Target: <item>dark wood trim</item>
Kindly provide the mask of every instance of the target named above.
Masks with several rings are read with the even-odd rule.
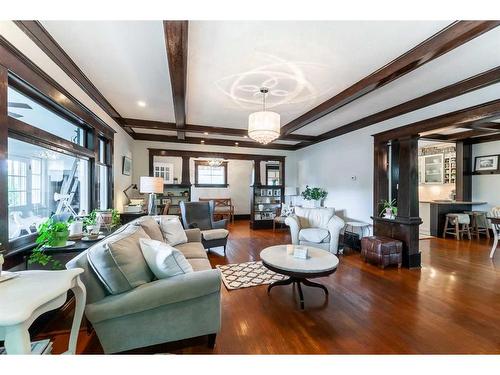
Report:
[[[48,56],[91,98],[112,118],[120,116],[110,103],[94,85],[71,58],[42,25],[39,21],[30,20],[13,22]]]
[[[428,136],[424,133],[431,133],[437,129],[444,128],[455,128],[469,125],[475,123],[483,122],[490,119],[495,119],[500,117],[500,99],[495,100],[441,115],[432,118],[426,119],[397,128],[382,132],[374,135],[376,142],[387,141],[400,138],[404,136],[408,136],[418,134],[423,137]]]
[[[183,156],[195,158],[204,157],[215,158],[239,160],[252,160],[275,161],[284,161],[287,156],[273,155],[233,153],[202,151],[190,151],[180,150],[162,149],[148,148],[150,157],[151,158],[154,156],[164,156],[183,157]],[[152,166],[152,159],[150,159],[150,163]]]
[[[195,187],[212,188],[226,188],[229,186],[227,182],[228,182],[228,162],[224,162],[220,165],[224,166],[224,179],[225,183],[223,184],[200,184],[198,181],[198,170],[199,166],[205,166],[209,165],[208,161],[200,160],[194,160],[194,166]]]
[[[489,70],[424,95],[374,114],[355,121],[319,135],[311,142],[299,144],[298,148],[304,147],[346,134],[395,117],[438,103],[493,84],[500,82],[500,66]],[[478,130],[482,125],[477,125]],[[499,123],[492,123],[499,126]]]
[[[75,154],[89,158],[94,158],[94,151],[59,137],[55,135],[11,117],[8,117],[7,123],[9,132],[12,132],[17,134],[24,139],[28,139],[31,143],[42,146],[42,147],[56,149],[61,152]]]
[[[254,171],[253,178],[253,186],[260,186],[262,185],[261,178],[261,165],[260,165],[262,160],[256,159],[254,160],[254,164],[253,173]]]
[[[163,21],[165,41],[167,54],[174,108],[176,126],[178,139],[184,139],[185,135],[183,130],[186,123],[186,100],[187,78],[188,35],[188,21]]]
[[[85,123],[92,127],[94,130],[105,137],[112,138],[115,130],[108,125],[64,88],[42,70],[18,50],[4,38],[0,35],[0,64],[9,70],[9,73],[18,77],[47,97],[79,118],[81,123]]]
[[[251,219],[251,215],[249,214],[235,214],[234,216],[234,220],[249,220]]]
[[[397,79],[478,36],[498,26],[500,21],[456,21],[410,50],[358,82],[285,125],[281,129],[281,134],[289,134],[324,116],[361,97]]]
[[[8,193],[8,170],[7,166],[8,154],[8,112],[7,108],[8,96],[8,69],[0,65],[0,199],[2,202],[0,205],[0,254],[8,247],[8,205],[7,201]]]
[[[244,137],[249,135],[247,129],[221,127],[217,126],[199,125],[185,124],[185,132],[198,133],[204,133],[226,135],[238,137]],[[126,118],[121,118],[116,120],[125,128],[148,129],[153,129],[174,131],[178,130],[175,123]],[[289,134],[278,139],[290,141],[302,141],[311,142],[315,140],[315,136],[296,134]]]
[[[238,147],[257,148],[270,149],[291,150],[295,150],[295,145],[273,143],[265,145],[252,141],[236,141],[224,139],[205,139],[193,137],[186,137],[183,139],[179,139],[175,136],[160,135],[156,134],[134,133],[132,137],[136,140],[155,141],[162,142],[196,144],[214,145],[225,146]]]
[[[182,169],[181,184],[185,185],[189,185],[191,184],[190,175],[190,165],[189,160],[190,162],[190,157],[185,155],[183,156],[182,157]]]
[[[489,142],[498,141],[500,140],[500,133],[496,133],[496,134],[480,136],[481,137],[468,138],[470,139],[465,140],[465,143],[472,144],[485,143]]]
[[[466,144],[462,141],[458,141],[460,142],[456,142],[456,200],[461,201],[472,201],[472,180],[471,176],[472,168],[472,145]]]

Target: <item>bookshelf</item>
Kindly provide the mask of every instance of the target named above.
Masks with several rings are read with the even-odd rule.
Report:
[[[272,228],[273,220],[280,212],[283,201],[284,193],[284,189],[282,185],[253,185],[251,191],[251,209],[250,228],[255,229]]]

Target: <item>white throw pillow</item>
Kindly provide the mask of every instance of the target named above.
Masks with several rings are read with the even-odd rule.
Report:
[[[182,274],[193,272],[193,268],[180,251],[163,242],[151,239],[141,238],[140,241],[140,246],[144,257],[149,267],[155,276],[159,279],[171,277]]]
[[[166,243],[172,246],[175,246],[179,244],[187,243],[187,236],[182,225],[178,217],[171,218],[173,217],[165,218],[167,217],[162,217],[160,221],[160,228],[163,234]]]

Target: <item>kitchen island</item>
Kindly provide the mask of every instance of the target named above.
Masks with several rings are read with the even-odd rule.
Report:
[[[463,201],[441,200],[430,200],[432,201],[420,200],[420,205],[421,217],[424,223],[423,226],[427,226],[431,236],[441,236],[443,231],[446,215],[449,213],[462,213],[465,211],[472,211],[472,206],[485,204],[488,202]],[[428,203],[429,209],[425,209]]]

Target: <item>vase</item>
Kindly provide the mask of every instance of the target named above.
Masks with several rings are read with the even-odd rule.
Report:
[[[64,230],[66,231],[55,232],[53,237],[52,246],[56,247],[65,246],[67,242],[69,236],[69,232],[68,230]]]
[[[305,200],[304,202],[304,206],[307,208],[317,208],[321,207],[321,200]]]

